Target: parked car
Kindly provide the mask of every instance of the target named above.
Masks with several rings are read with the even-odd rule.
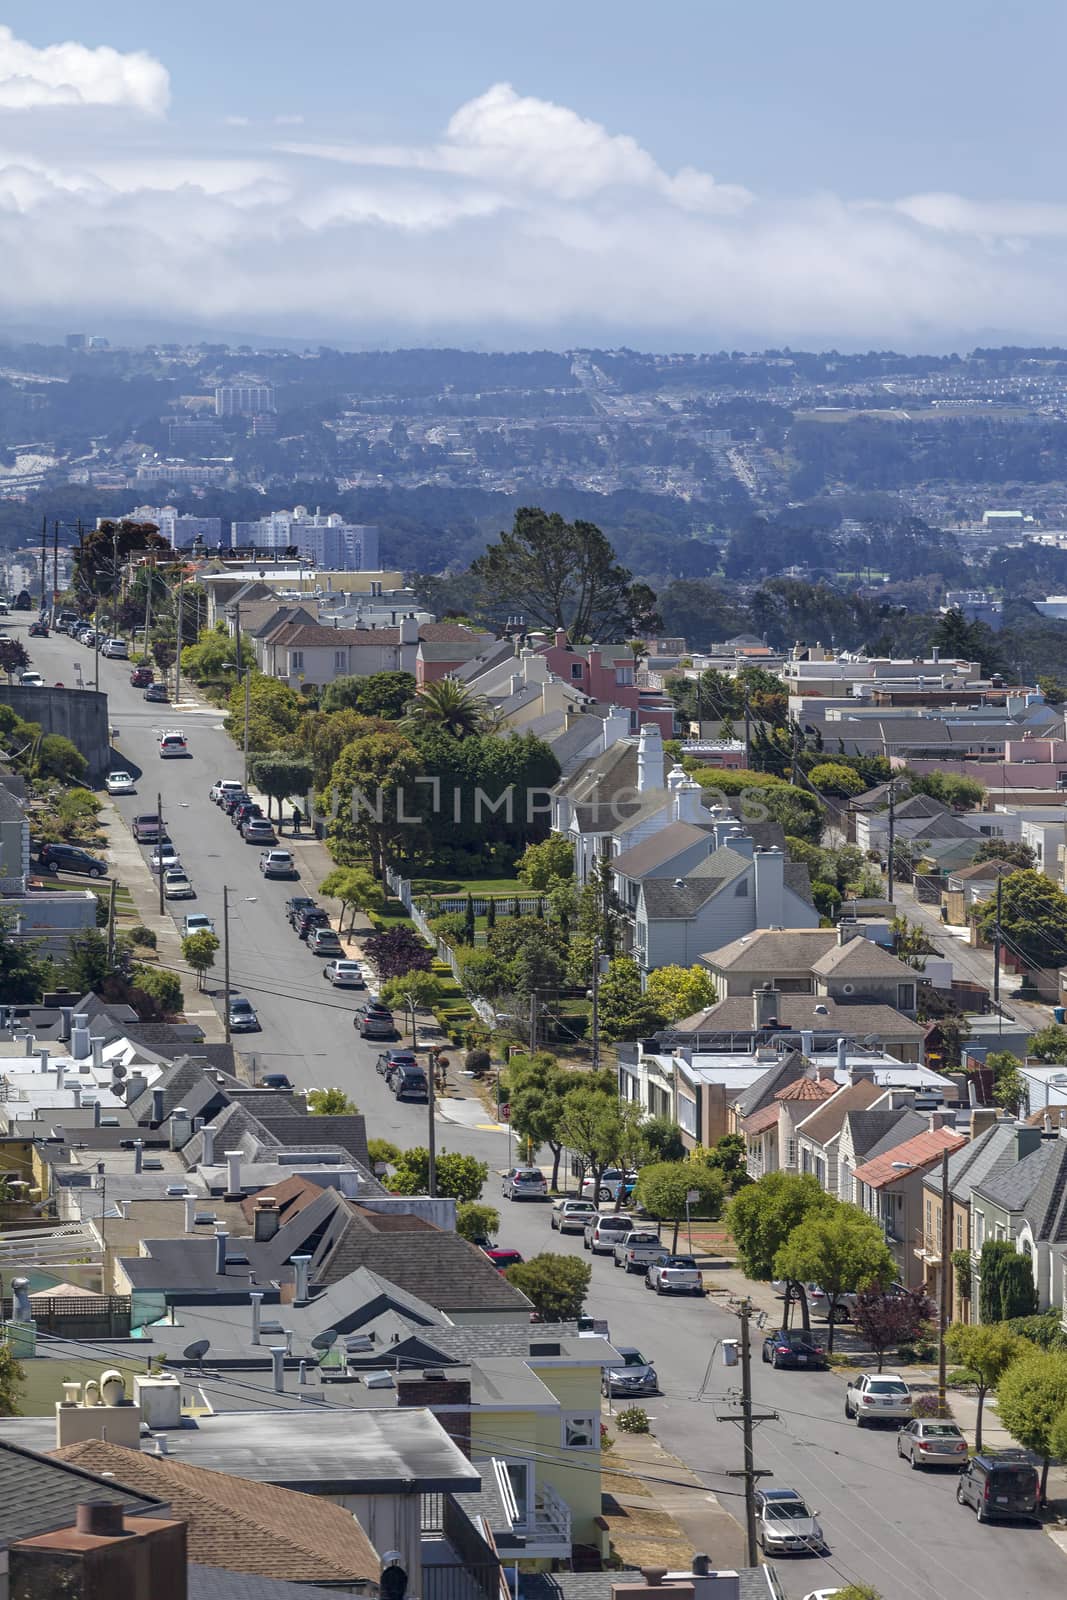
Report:
[[[514,1167],[504,1174],[502,1181],[502,1196],[512,1201],[532,1199],[546,1199],[548,1195],[548,1185],[543,1173],[539,1169],[530,1167]]]
[[[180,867],[181,863],[177,850],[169,840],[164,841],[160,840],[150,855],[150,865],[153,871],[165,871],[169,869]]]
[[[973,1506],[979,1522],[1001,1519],[1026,1518],[1039,1522],[1039,1474],[1036,1466],[1026,1450],[1010,1449],[997,1452],[984,1452],[971,1458],[960,1475],[955,1492],[958,1504]]]
[[[343,946],[336,931],[332,927],[324,926],[313,929],[309,935],[307,942],[308,947],[313,955],[334,957],[343,956],[344,952]]]
[[[826,1541],[817,1517],[809,1510],[804,1500],[794,1489],[777,1489],[757,1490],[756,1497],[757,1541],[766,1556],[785,1554],[823,1554],[826,1549]]]
[[[279,1072],[271,1072],[263,1075],[260,1081],[262,1087],[272,1089],[288,1090],[292,1088],[291,1081],[285,1073]]]
[[[162,759],[191,757],[191,753],[184,733],[179,730],[168,730],[161,735],[159,741],[159,754]]]
[[[520,1252],[513,1249],[490,1246],[482,1246],[485,1255],[502,1274],[511,1266],[523,1263],[524,1258]]]
[[[932,1466],[950,1466],[958,1469],[966,1458],[968,1446],[962,1433],[955,1423],[928,1419],[912,1419],[900,1431],[897,1438],[897,1455],[908,1459],[913,1471]]]
[[[259,869],[266,878],[297,878],[299,874],[291,853],[285,850],[272,849],[263,852],[259,859]]]
[[[215,924],[211,917],[203,913],[186,913],[182,921],[182,936],[184,937],[190,934],[203,931],[215,934]]]
[[[239,996],[231,996],[228,1009],[230,1030],[243,1032],[260,1031],[260,1024],[254,1008],[246,998]]]
[[[590,1200],[565,1197],[554,1202],[551,1215],[551,1228],[561,1233],[584,1232],[587,1221],[598,1214],[596,1205]]]
[[[689,1294],[704,1296],[703,1276],[692,1256],[680,1255],[668,1255],[665,1260],[653,1263],[647,1270],[645,1282],[647,1288],[659,1294]]]
[[[229,813],[231,822],[236,827],[240,829],[249,818],[265,819],[260,804],[248,798],[241,798]]]
[[[104,877],[108,871],[106,863],[80,847],[63,843],[46,843],[39,846],[38,861],[41,868],[52,876],[61,872],[87,875],[92,878]]]
[[[584,1180],[581,1189],[582,1195],[591,1199],[614,1202],[617,1197],[620,1185],[622,1183],[624,1199],[629,1199],[636,1184],[637,1174],[633,1171],[624,1173],[619,1168],[606,1168],[600,1176],[598,1191],[594,1194],[595,1183],[591,1177]]]
[[[288,898],[285,903],[285,910],[287,919],[291,925],[295,926],[298,917],[303,911],[311,909],[319,909],[315,900],[311,897],[301,895]]]
[[[335,987],[360,988],[366,987],[362,967],[358,961],[346,958],[327,963],[323,970],[323,977]]]
[[[212,785],[209,791],[209,798],[217,804],[221,803],[223,793],[231,793],[244,794],[244,785],[238,780],[229,780],[218,777]]]
[[[649,1266],[670,1255],[658,1233],[652,1230],[635,1230],[620,1237],[613,1247],[614,1267],[625,1268],[627,1273],[639,1272],[646,1273]]]
[[[219,806],[227,815],[231,814],[235,807],[251,799],[243,788],[239,787],[235,790],[226,787],[220,795],[218,801]]]
[[[131,794],[136,792],[136,787],[132,775],[125,771],[117,770],[108,774],[105,781],[106,792],[110,795]]]
[[[49,634],[48,624],[40,620],[36,620],[30,624],[28,631],[28,637],[38,637],[47,638]]]
[[[389,1071],[386,1081],[397,1100],[426,1100],[429,1092],[426,1073],[419,1063],[396,1063]]]
[[[315,928],[329,926],[329,915],[323,907],[313,906],[307,908],[298,914],[294,926],[298,935],[302,940],[307,938]]]
[[[164,871],[164,896],[168,899],[195,898],[195,890],[191,881],[183,869],[179,867]]]
[[[635,1230],[635,1224],[632,1217],[624,1213],[596,1213],[586,1221],[583,1237],[583,1248],[595,1254],[607,1254],[611,1252],[618,1239]]]
[[[622,1364],[604,1367],[601,1386],[602,1394],[607,1397],[618,1395],[630,1396],[655,1394],[659,1392],[658,1376],[653,1365],[647,1361],[637,1347],[621,1345],[616,1347],[622,1360]]]
[[[418,1064],[416,1055],[408,1047],[395,1047],[379,1053],[376,1062],[375,1070],[380,1076],[386,1077],[395,1064]],[[379,1012],[390,1015],[386,1008],[382,1007]]]
[[[160,816],[156,813],[137,815],[133,820],[131,826],[134,839],[140,843],[152,842],[158,839],[161,831]]]
[[[876,1374],[865,1373],[848,1384],[844,1404],[845,1416],[856,1421],[858,1427],[864,1427],[868,1421],[888,1420],[897,1423],[910,1419],[912,1407],[912,1396],[907,1384],[899,1375],[886,1373]]]
[[[277,835],[271,822],[266,818],[259,816],[250,816],[242,823],[240,831],[245,842],[252,844],[269,845],[277,843]]]
[[[150,666],[143,664],[134,667],[129,676],[129,683],[135,687],[144,688],[154,683],[154,671]]]
[[[112,659],[128,659],[129,652],[127,643],[124,639],[109,638],[104,641],[100,652],[105,656]]]
[[[143,692],[143,700],[154,703],[169,703],[169,696],[165,684],[153,681],[148,683]]]
[[[384,1010],[359,1010],[354,1017],[354,1025],[362,1038],[373,1040],[392,1040],[399,1037],[392,1014]]]
[[[776,1368],[804,1366],[827,1369],[829,1364],[825,1346],[812,1334],[799,1329],[789,1330],[781,1329],[768,1334],[764,1339],[762,1349],[762,1360]]]
[[[25,670],[20,673],[19,682],[20,686],[25,687],[45,687],[45,681],[41,673],[35,670]]]

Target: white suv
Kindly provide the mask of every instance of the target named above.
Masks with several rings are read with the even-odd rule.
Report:
[[[504,1174],[502,1182],[502,1196],[512,1201],[527,1199],[545,1199],[548,1195],[547,1182],[542,1172],[535,1168],[513,1168]]]
[[[910,1420],[912,1413],[912,1397],[907,1383],[897,1374],[887,1373],[865,1374],[847,1386],[844,1406],[846,1418],[855,1419],[858,1428],[870,1421],[886,1420],[896,1422]]]
[[[561,1233],[572,1232],[584,1232],[587,1221],[597,1216],[597,1208],[591,1200],[576,1198],[572,1196],[557,1200],[551,1213],[551,1228]]]
[[[635,1229],[634,1218],[624,1213],[598,1213],[594,1218],[590,1218],[585,1227],[582,1246],[594,1254],[608,1254],[613,1252],[615,1244],[623,1237]]]
[[[105,657],[119,659],[128,659],[128,648],[126,640],[115,638],[107,638],[100,651]]]
[[[244,787],[243,783],[237,780],[227,780],[219,777],[212,786],[209,792],[209,798],[218,805],[225,794],[243,792]]]
[[[188,757],[190,753],[185,736],[180,730],[170,730],[164,732],[159,739],[159,753],[161,758],[173,758]]]

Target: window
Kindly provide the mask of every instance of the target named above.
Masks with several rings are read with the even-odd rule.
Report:
[[[985,1239],[985,1216],[981,1211],[975,1211],[972,1216],[972,1229],[973,1233],[972,1248],[972,1253],[976,1254],[980,1253]]]
[[[795,1138],[790,1137],[787,1141],[787,1165],[791,1167],[796,1166],[797,1154],[797,1142]],[[807,1154],[806,1149],[804,1153],[806,1160]]]
[[[584,672],[584,663],[579,661],[571,664],[571,680],[581,680]]]
[[[336,650],[334,653],[334,669],[335,673],[345,673],[347,668],[347,652],[344,650]]]
[[[289,668],[291,673],[298,673],[303,671],[304,667],[304,657],[302,651],[289,651]]]
[[[590,1450],[597,1449],[599,1442],[599,1416],[593,1414],[564,1414],[561,1424],[561,1440],[564,1448]]]
[[[908,1011],[915,1008],[915,989],[913,984],[909,983],[898,984],[897,1010]]]
[[[735,892],[735,897],[747,897],[749,893],[749,882],[747,876],[740,880],[736,887]]]
[[[631,666],[617,668],[616,673],[616,686],[632,686],[634,682],[634,672]]]
[[[504,1464],[519,1516],[520,1524],[526,1524],[531,1514],[531,1468],[529,1462],[509,1460]]]
[[[926,1203],[926,1233],[928,1238],[933,1238],[932,1206],[932,1200],[927,1196]]]
[[[955,1249],[963,1249],[963,1220],[962,1213],[957,1212],[955,1219]]]

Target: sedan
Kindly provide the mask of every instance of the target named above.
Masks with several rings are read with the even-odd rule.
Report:
[[[775,1368],[808,1366],[825,1369],[829,1366],[824,1345],[811,1334],[799,1330],[778,1330],[768,1335],[763,1341],[762,1360]]]
[[[243,823],[240,830],[245,841],[252,844],[269,845],[277,842],[277,836],[271,822],[265,818],[252,816],[247,818]]]
[[[592,1201],[570,1197],[555,1201],[551,1215],[551,1228],[562,1233],[572,1232],[583,1233],[588,1220],[597,1216],[597,1208]]]
[[[169,842],[157,844],[150,857],[150,865],[154,871],[178,868],[182,865],[176,848]]]
[[[546,1199],[548,1194],[547,1182],[542,1172],[535,1168],[512,1168],[504,1175],[502,1183],[502,1196],[512,1201],[527,1199]]]
[[[267,878],[297,878],[299,874],[291,854],[284,850],[267,850],[262,853],[259,859],[260,872]]]
[[[595,1182],[591,1177],[583,1180],[581,1192],[584,1197],[604,1202],[616,1200],[621,1184],[624,1200],[629,1200],[635,1187],[637,1176],[636,1172],[623,1173],[619,1168],[607,1168],[600,1176],[598,1191],[594,1194]]]
[[[803,1499],[794,1489],[769,1489],[756,1492],[757,1540],[765,1555],[786,1554],[823,1554],[826,1549],[825,1538],[817,1518],[809,1509]]]
[[[621,1365],[605,1367],[602,1378],[602,1394],[607,1397],[615,1395],[639,1395],[656,1394],[659,1390],[658,1376],[653,1365],[646,1360],[638,1348],[619,1344],[618,1351],[623,1360]]]
[[[232,996],[229,1003],[228,1012],[229,1026],[231,1031],[260,1031],[260,1025],[257,1014],[249,1001],[241,996]]]
[[[195,898],[195,891],[191,881],[182,868],[170,868],[164,872],[164,897],[169,899]]]
[[[510,1266],[523,1264],[524,1258],[521,1253],[517,1250],[492,1246],[482,1246],[484,1253],[498,1271],[504,1274]]]
[[[358,961],[350,959],[340,959],[328,963],[323,970],[323,977],[335,987],[364,988],[365,982],[361,966]]]
[[[933,1466],[946,1466],[960,1469],[969,1453],[966,1440],[956,1424],[939,1420],[915,1419],[903,1426],[897,1437],[897,1455],[908,1459],[913,1470],[919,1470]]]
[[[131,794],[136,793],[135,783],[131,774],[125,771],[114,771],[107,775],[105,787],[109,795]]]
[[[168,703],[169,697],[165,684],[154,682],[149,682],[143,691],[143,700],[154,703]]]
[[[309,950],[317,956],[343,957],[344,953],[343,947],[336,931],[329,927],[321,927],[314,930],[309,936],[307,942]]]
[[[49,635],[49,629],[47,623],[37,620],[30,624],[28,631],[29,637],[40,637],[47,638]]]

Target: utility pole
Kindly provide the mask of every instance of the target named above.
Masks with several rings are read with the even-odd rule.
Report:
[[[46,609],[46,580],[47,558],[47,534],[48,530],[47,517],[43,517],[42,521],[40,578],[41,586],[40,608],[43,613]]]
[[[593,1072],[600,1068],[599,988],[600,982],[600,939],[598,934],[593,941],[593,957],[591,998],[592,1002],[591,1035],[591,1064]]]
[[[179,576],[176,635],[175,682],[175,705],[180,697],[181,656],[183,631],[184,569],[182,567]]]
[[[157,805],[158,829],[157,852],[161,852],[164,827],[161,793],[157,792]],[[158,878],[159,902],[159,913],[162,917],[165,912],[164,882],[162,865],[160,861]]]
[[[151,618],[151,602],[156,566],[153,558],[150,563],[145,566],[146,584],[146,594],[144,628],[143,652],[147,657],[149,650],[149,637]]]
[[[53,613],[54,611],[55,601],[59,591],[59,574],[58,559],[59,537],[59,525],[58,520],[53,520]]]
[[[890,905],[894,905],[894,866],[895,844],[895,782],[891,781],[889,785],[888,844],[888,853],[887,872],[888,880],[887,899]]]
[[[742,1428],[744,1465],[740,1472],[730,1472],[728,1476],[740,1476],[744,1481],[746,1518],[747,1564],[754,1568],[758,1563],[758,1549],[756,1535],[756,1512],[755,1495],[759,1478],[768,1474],[755,1467],[753,1430],[756,1423],[778,1418],[776,1412],[755,1412],[753,1408],[751,1374],[750,1320],[753,1310],[751,1303],[746,1297],[735,1308],[740,1320],[740,1336],[739,1347],[742,1387],[740,1401],[740,1412],[717,1413],[717,1419],[739,1422]],[[724,1347],[728,1366],[736,1364],[736,1354],[731,1361],[731,1340]]]
[[[949,1153],[947,1149],[942,1152],[941,1177],[941,1241],[940,1245],[941,1261],[940,1284],[940,1324],[938,1348],[938,1413],[942,1418],[948,1415],[946,1400],[946,1360],[945,1333],[951,1319],[950,1286],[951,1270],[951,1230],[949,1176]]]
[[[537,1043],[537,989],[531,993],[530,1000],[529,1027],[529,1048],[531,1056],[536,1053]]]
[[[427,1061],[426,1073],[428,1118],[427,1141],[428,1164],[427,1169],[427,1190],[430,1197],[437,1197],[435,1107],[435,1063],[431,1055]],[[413,1043],[414,1041],[414,1008],[413,1010]]]
[[[245,789],[247,792],[249,780],[249,737],[251,668],[244,675],[244,718],[243,741],[243,780]],[[281,801],[279,801],[279,829],[281,824]]]
[[[746,686],[743,692],[743,701],[746,751],[745,760],[746,767],[751,765],[749,752],[751,743],[751,717],[749,693]]]
[[[107,946],[107,963],[109,970],[113,967],[115,948],[116,898],[117,886],[117,881],[113,876],[110,883],[109,899]]]
[[[1001,925],[1002,887],[1003,881],[1002,876],[998,876],[996,891],[996,916],[994,928],[994,965],[993,998],[996,1008],[1000,1011],[1001,944]]]
[[[241,676],[242,664],[240,602],[235,602],[235,664],[238,677]]]
[[[230,958],[228,889],[224,884],[223,889],[223,950],[224,972],[224,1010],[225,1040],[228,1044],[231,1040],[230,1009]]]

